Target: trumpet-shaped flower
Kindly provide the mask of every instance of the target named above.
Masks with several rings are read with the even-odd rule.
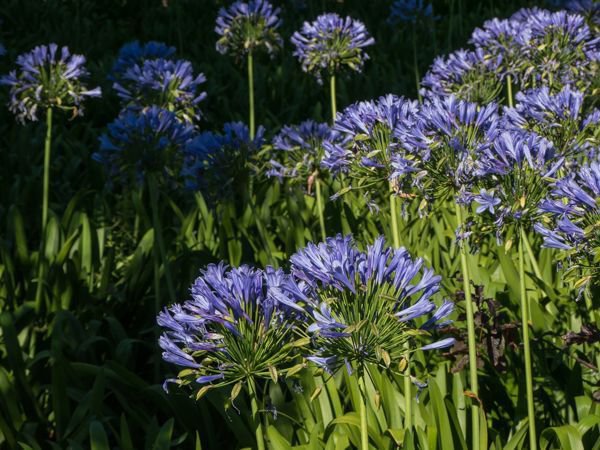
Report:
[[[431,298],[439,290],[441,277],[435,275],[432,270],[423,267],[423,259],[413,259],[404,248],[394,249],[387,247],[383,238],[379,238],[364,252],[359,250],[350,236],[343,237],[339,235],[317,245],[311,243],[291,257],[292,274],[298,282],[306,283],[308,296],[317,307],[310,308],[307,331],[312,337],[312,349],[308,359],[332,372],[342,365],[350,367],[353,363],[360,367],[367,363],[377,364],[385,368],[395,368],[406,354],[405,344],[420,336],[425,336],[452,312],[452,303],[445,301],[437,310]],[[452,345],[453,341],[444,341],[445,346]],[[429,318],[419,325],[416,321]]]
[[[301,63],[303,71],[315,75],[318,81],[322,82],[323,75],[330,76],[338,73],[345,69],[361,72],[365,61],[369,58],[364,48],[374,44],[374,40],[370,35],[363,23],[350,17],[343,18],[336,14],[331,13],[322,15],[312,22],[305,22],[301,30],[293,34],[291,40],[295,47],[294,54]]]
[[[158,58],[146,60],[139,64],[135,64],[125,71],[120,80],[114,83],[114,87],[124,106],[134,110],[138,110],[155,105],[173,112],[182,120],[190,123],[201,118],[201,113],[197,105],[206,98],[206,92],[200,90],[200,85],[207,80],[203,74],[194,75],[191,63],[185,60],[171,60]]]
[[[134,41],[124,45],[119,51],[117,58],[112,68],[109,78],[112,81],[118,81],[132,66],[143,64],[145,60],[162,59],[168,59],[175,54],[176,49],[160,42],[152,41],[142,44],[138,41]]]
[[[125,181],[129,178],[133,178],[140,183],[148,173],[166,177],[172,180],[177,178],[183,159],[184,149],[194,134],[194,129],[190,125],[180,122],[172,112],[154,106],[138,112],[125,109],[115,121],[108,125],[108,130],[100,138],[100,150],[93,154],[93,159],[105,165],[111,175],[117,180]]]
[[[251,0],[247,2],[237,1],[227,8],[221,8],[217,17],[215,31],[220,37],[216,45],[216,50],[222,54],[231,54],[238,59],[257,50],[264,49],[272,57],[282,45],[282,40],[277,30],[281,24],[279,16],[280,10],[267,1],[263,0]]]
[[[70,53],[67,47],[58,48],[56,44],[37,46],[30,52],[18,56],[17,63],[19,70],[12,71],[7,75],[0,78],[0,84],[10,86],[9,110],[14,113],[18,121],[23,123],[27,120],[34,121],[39,120],[37,115],[40,110],[44,111],[48,108],[62,109],[71,112],[73,116],[83,115],[84,108],[83,103],[86,97],[98,97],[102,94],[100,88],[87,89],[82,79],[86,78],[89,74],[84,65],[86,61],[84,56]]]
[[[190,289],[190,299],[162,311],[157,318],[157,323],[164,330],[158,343],[163,350],[163,359],[184,369],[175,379],[168,379],[164,386],[171,382],[181,385],[195,384],[198,390],[209,383],[213,386],[226,385],[245,381],[249,378],[273,378],[275,374],[284,374],[296,356],[293,340],[295,334],[294,321],[301,320],[305,313],[302,305],[284,294],[280,287],[290,278],[282,270],[269,267],[264,271],[245,266],[229,269],[222,263],[217,265],[212,264],[203,270]]]

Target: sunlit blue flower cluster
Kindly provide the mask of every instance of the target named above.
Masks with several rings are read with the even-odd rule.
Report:
[[[173,56],[176,51],[175,47],[172,47],[160,42],[152,41],[142,44],[138,41],[134,41],[124,45],[119,51],[117,58],[112,68],[109,78],[113,81],[118,81],[133,65],[142,64],[145,60],[162,59],[167,59]]]
[[[363,23],[350,17],[343,18],[333,12],[319,16],[314,22],[305,22],[301,30],[294,33],[291,40],[295,47],[294,54],[300,61],[303,70],[316,76],[317,80],[322,81],[323,76],[329,76],[337,74],[346,69],[361,72],[365,62],[368,58],[365,48],[375,43],[374,39],[370,35]]]
[[[109,124],[107,132],[100,137],[100,149],[95,153],[92,158],[104,165],[115,180],[126,182],[132,180],[140,184],[148,173],[175,181],[179,176],[178,170],[181,166],[185,147],[194,135],[193,127],[178,120],[172,112],[154,106],[138,112],[126,110],[113,122]]]
[[[129,67],[122,75],[119,81],[114,83],[114,87],[125,108],[140,110],[155,104],[175,113],[178,118],[190,123],[201,118],[201,113],[197,105],[206,98],[206,92],[201,91],[200,85],[206,81],[203,74],[194,75],[192,64],[185,60],[173,60],[157,58],[144,60]]]
[[[73,117],[83,114],[84,109],[83,102],[88,97],[98,97],[102,94],[100,88],[87,89],[82,80],[89,75],[84,65],[86,61],[85,57],[81,55],[72,55],[66,46],[59,49],[56,44],[37,46],[30,52],[20,55],[16,60],[19,70],[12,71],[7,75],[0,78],[0,84],[10,86],[9,110],[14,113],[18,121],[23,123],[27,120],[34,121],[38,120],[39,110],[44,111],[48,108],[54,108],[69,111]]]
[[[272,4],[264,0],[250,0],[249,2],[237,1],[227,8],[221,8],[217,17],[215,31],[220,37],[216,45],[216,50],[222,54],[230,54],[239,58],[257,50],[263,49],[269,54],[273,56],[282,45],[282,39],[276,30],[282,25],[279,17],[280,9],[274,8]]]

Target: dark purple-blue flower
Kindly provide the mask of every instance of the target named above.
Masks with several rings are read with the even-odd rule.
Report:
[[[124,45],[120,49],[115,62],[113,65],[109,78],[112,81],[117,81],[132,67],[137,64],[143,64],[144,60],[163,59],[168,59],[174,55],[176,51],[175,47],[172,47],[160,42],[152,41],[142,44],[138,41],[134,41]]]
[[[308,330],[312,337],[310,360],[330,371],[334,370],[343,365],[373,363],[385,368],[395,368],[406,353],[405,344],[412,341],[416,330],[432,330],[452,312],[452,303],[445,301],[438,309],[430,298],[439,291],[441,278],[423,266],[423,259],[413,259],[404,248],[394,249],[387,247],[383,238],[379,238],[365,251],[359,251],[351,236],[338,235],[319,244],[309,244],[290,258],[292,265],[292,277],[307,286],[306,296],[318,307],[309,309]],[[449,340],[446,345],[453,345]]]
[[[86,61],[84,56],[70,53],[67,47],[58,48],[56,44],[37,46],[30,52],[18,56],[16,63],[20,68],[0,78],[0,84],[10,86],[9,110],[14,113],[18,121],[23,123],[27,120],[34,121],[39,120],[37,115],[40,110],[44,111],[48,108],[62,109],[71,112],[73,116],[83,115],[84,108],[83,103],[86,97],[98,97],[102,94],[100,88],[87,89],[82,80],[90,75],[84,65]]]
[[[166,308],[158,315],[157,322],[163,331],[159,341],[165,361],[190,370],[169,381],[181,385],[193,384],[204,385],[210,383],[221,385],[231,384],[251,378],[273,378],[273,374],[284,374],[295,358],[295,348],[292,342],[295,333],[294,322],[302,319],[305,313],[303,306],[282,291],[282,285],[291,282],[281,269],[267,267],[264,271],[245,266],[230,269],[222,263],[216,265],[212,264],[203,270],[190,289],[190,299],[183,303]]]
[[[115,121],[108,125],[108,131],[100,136],[100,149],[93,155],[93,159],[103,164],[116,181],[126,181],[133,178],[137,182],[143,181],[146,174],[151,173],[173,180],[178,178],[182,162],[185,147],[194,135],[193,127],[178,120],[174,113],[155,106],[140,111],[124,110]]]
[[[361,21],[348,17],[343,18],[334,13],[319,15],[314,22],[305,22],[301,30],[293,34],[291,40],[295,47],[294,54],[299,60],[303,70],[316,76],[318,81],[322,81],[323,76],[331,76],[345,70],[361,72],[365,62],[368,58],[365,48],[374,44],[375,40],[371,37],[365,26]]]
[[[415,23],[420,20],[427,19],[434,19],[433,12],[433,8],[431,3],[425,3],[424,0],[395,0],[392,4],[390,14],[388,21],[393,24],[404,23]]]
[[[222,54],[231,54],[237,58],[241,58],[249,53],[263,48],[272,57],[282,45],[282,39],[277,30],[282,25],[279,17],[280,9],[274,8],[272,4],[264,0],[251,0],[247,2],[237,1],[226,8],[221,8],[217,17],[215,31],[220,37],[216,45],[216,50]]]
[[[154,105],[173,112],[182,120],[191,123],[195,120],[200,120],[201,112],[198,107],[199,103],[206,98],[206,92],[202,91],[200,86],[207,80],[202,73],[195,76],[191,62],[184,60],[171,60],[158,58],[146,60],[127,69],[119,81],[114,83],[114,87],[125,108],[139,110]]]

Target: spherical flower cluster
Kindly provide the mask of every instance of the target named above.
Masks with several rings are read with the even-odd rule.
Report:
[[[282,45],[282,39],[276,30],[282,25],[279,17],[280,9],[272,6],[267,0],[252,0],[248,2],[237,1],[227,8],[221,8],[217,17],[215,31],[220,37],[216,45],[216,50],[222,54],[230,54],[238,58],[263,48],[272,57]]]
[[[201,113],[198,108],[198,104],[206,98],[206,92],[200,90],[200,85],[207,80],[203,74],[194,75],[191,62],[184,60],[173,60],[158,58],[144,60],[129,67],[122,75],[120,80],[114,83],[114,87],[122,101],[124,107],[135,110],[140,110],[149,106],[156,105],[173,112],[179,119],[190,123],[201,118]]]
[[[544,247],[561,249],[566,252],[574,269],[578,269],[585,274],[582,286],[600,274],[598,263],[600,255],[600,229],[598,225],[600,221],[600,161],[596,159],[585,164],[576,172],[567,175],[553,184],[551,193],[546,200],[541,203],[540,210],[545,216],[543,221],[536,224],[535,228],[544,238]]]
[[[71,112],[73,116],[83,115],[83,101],[88,97],[98,97],[102,94],[100,88],[88,89],[81,80],[89,75],[85,67],[85,57],[81,55],[71,55],[67,47],[63,47],[59,50],[56,44],[35,47],[31,52],[20,55],[17,59],[18,71],[12,71],[7,75],[0,78],[0,84],[10,86],[9,110],[16,115],[18,121],[23,123],[27,120],[34,121],[38,120],[37,113],[51,107]]]
[[[583,106],[584,94],[567,86],[553,95],[548,87],[544,87],[519,93],[516,97],[517,103],[514,108],[505,108],[506,128],[526,130],[537,134],[551,141],[558,152],[564,155],[581,153],[600,144],[600,111],[596,110],[585,116]]]
[[[194,383],[211,386],[227,385],[253,378],[277,378],[278,374],[285,374],[296,356],[292,342],[295,332],[292,322],[305,313],[302,306],[282,292],[281,286],[289,276],[278,270],[269,267],[264,271],[245,266],[229,269],[222,263],[218,265],[209,265],[196,280],[191,288],[191,298],[182,304],[176,304],[160,313],[157,321],[164,331],[159,341],[164,360],[186,369],[177,378],[165,380],[165,390],[168,383],[183,385]]]
[[[117,58],[112,68],[109,79],[113,81],[117,81],[132,67],[137,64],[142,64],[145,60],[160,59],[167,59],[174,55],[176,51],[175,47],[172,47],[160,42],[152,41],[142,44],[138,41],[134,41],[124,45],[119,51]]]
[[[384,239],[380,237],[364,252],[358,250],[351,236],[338,236],[317,245],[311,243],[290,258],[293,276],[308,286],[307,296],[316,300],[316,307],[310,311],[307,331],[312,335],[311,352],[307,359],[331,372],[344,365],[350,370],[354,363],[359,369],[367,363],[376,364],[385,369],[395,369],[406,355],[405,343],[430,330],[448,323],[442,321],[453,311],[453,303],[446,301],[437,309],[431,298],[439,290],[441,277],[434,275],[433,271],[423,267],[423,259],[413,259],[404,248],[396,249],[386,247]],[[452,345],[454,341],[451,337],[420,348],[425,349],[442,348]],[[427,319],[419,326],[414,323],[420,319]]]
[[[93,154],[93,159],[103,164],[115,179],[125,182],[129,181],[133,178],[135,182],[142,182],[147,174],[163,177],[173,180],[177,179],[183,158],[184,148],[193,136],[194,132],[193,127],[179,121],[172,112],[154,106],[138,112],[130,110],[123,111],[119,117],[108,126],[107,132],[100,137],[100,150]]]
[[[233,122],[224,124],[223,133],[205,132],[201,133],[189,142],[185,151],[186,155],[183,173],[188,188],[192,190],[200,190],[214,197],[232,197],[241,186],[245,186],[244,181],[253,170],[254,159],[264,142],[264,127],[259,127],[253,140],[250,137],[248,126],[240,122]]]
[[[393,24],[404,23],[412,23],[414,24],[420,20],[427,19],[434,19],[432,3],[424,3],[424,0],[395,0],[392,4],[390,14],[388,21]]]
[[[272,143],[275,153],[274,158],[269,161],[270,168],[266,174],[270,177],[275,177],[282,181],[286,179],[308,183],[310,192],[311,179],[318,174],[319,165],[323,155],[323,142],[336,140],[335,134],[327,123],[318,123],[312,120],[308,120],[298,125],[284,126],[280,133],[275,136]]]
[[[340,73],[343,69],[360,72],[368,56],[364,49],[368,46],[373,45],[375,41],[370,35],[363,23],[350,17],[343,18],[336,14],[331,13],[322,15],[312,22],[305,22],[301,30],[294,33],[291,40],[295,47],[294,54],[300,61],[303,70],[316,76],[317,80],[321,82],[324,75],[329,76]]]
[[[479,157],[477,172],[482,180],[478,189],[474,189],[471,198],[477,204],[476,213],[485,221],[490,221],[499,241],[506,225],[513,223],[529,229],[537,217],[539,203],[547,195],[549,183],[547,180],[555,174],[564,162],[564,158],[556,152],[551,143],[538,135],[521,131],[504,131]]]
[[[502,61],[502,56],[487,57],[482,50],[469,51],[461,49],[444,57],[437,57],[421,82],[421,95],[426,98],[453,95],[462,100],[484,104],[494,100],[498,97],[502,90],[501,77],[496,75]]]

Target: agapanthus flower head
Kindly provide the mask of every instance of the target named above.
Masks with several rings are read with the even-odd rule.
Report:
[[[361,72],[365,62],[368,58],[365,48],[374,44],[375,40],[371,37],[365,26],[361,21],[348,17],[343,18],[334,13],[319,15],[314,22],[304,22],[302,29],[294,33],[291,40],[295,47],[294,54],[301,63],[303,71],[315,75],[318,81],[322,82],[322,77],[340,73],[343,70],[348,70]]]
[[[414,24],[420,20],[427,19],[435,19],[432,4],[423,0],[395,0],[392,4],[389,19],[388,17],[388,22],[393,24],[404,23],[412,23]]]
[[[516,97],[517,102],[514,108],[505,108],[506,127],[513,129],[520,129],[533,132],[551,141],[557,151],[564,155],[577,155],[600,144],[600,111],[596,110],[586,115],[583,108],[584,98],[584,93],[567,86],[553,94],[548,87],[544,86],[540,88],[518,93]]]
[[[584,18],[577,14],[570,14],[565,11],[551,13],[543,10],[531,14],[524,25],[530,30],[529,38],[522,41],[527,64],[520,75],[522,80],[527,83],[529,87],[547,85],[554,91],[559,90],[566,85],[571,85],[581,89],[587,88],[595,76],[600,58],[600,37],[594,36]]]
[[[307,332],[312,336],[311,351],[307,359],[331,372],[344,365],[350,367],[354,364],[359,369],[366,363],[376,364],[386,369],[394,370],[406,354],[405,344],[410,341],[413,351],[417,349],[416,339],[431,330],[447,323],[444,319],[452,312],[453,304],[445,300],[437,309],[431,297],[439,291],[441,278],[424,266],[422,259],[413,259],[405,248],[395,249],[387,247],[384,239],[380,237],[365,251],[359,251],[351,236],[338,235],[319,244],[310,244],[290,258],[294,278],[309,287],[306,295],[316,306],[309,311]],[[444,341],[445,346],[452,345],[452,341]],[[436,348],[435,344],[427,348]]]
[[[600,3],[596,1],[592,0],[567,0],[564,5],[564,9],[572,13],[578,14],[586,18],[591,26],[600,26]]]
[[[108,130],[100,138],[100,149],[93,155],[93,159],[105,165],[114,181],[123,182],[131,181],[142,182],[147,174],[152,174],[158,177],[164,177],[170,181],[176,181],[182,164],[185,147],[194,135],[194,128],[190,125],[179,121],[172,112],[154,106],[140,111],[124,110],[115,121],[108,125]]]
[[[498,97],[502,90],[502,54],[488,56],[483,50],[479,48],[473,51],[461,49],[450,54],[445,57],[437,57],[424,77],[421,82],[421,95],[426,98],[430,98],[438,96],[448,96],[453,95],[462,100],[483,104],[489,103]]]
[[[84,65],[86,60],[84,56],[70,53],[67,47],[58,48],[56,44],[37,46],[32,50],[19,56],[16,62],[19,68],[0,78],[0,84],[10,86],[9,110],[14,113],[18,121],[23,123],[27,120],[34,121],[38,120],[37,112],[52,108],[69,111],[74,116],[83,115],[83,103],[86,97],[98,97],[102,94],[100,88],[88,89],[82,80],[89,75]]]
[[[541,13],[545,13],[552,14],[549,10],[537,7],[533,7],[529,8],[524,8],[520,9],[512,15],[510,16],[509,20],[523,23],[523,24],[527,22],[531,16],[536,15]]]
[[[171,382],[180,385],[193,385],[196,390],[206,386],[217,387],[260,378],[267,379],[283,375],[291,367],[296,356],[294,342],[295,333],[294,322],[305,316],[303,306],[283,292],[282,287],[289,277],[282,270],[269,267],[264,271],[245,266],[230,269],[222,263],[217,265],[212,264],[203,270],[190,289],[191,298],[183,303],[174,305],[160,313],[157,318],[158,325],[164,330],[158,343],[163,350],[163,359],[184,369],[176,378],[166,380],[164,386]]]
[[[138,41],[133,41],[122,46],[113,65],[109,78],[112,81],[117,81],[132,67],[137,64],[143,64],[144,60],[163,59],[168,59],[174,55],[176,51],[175,47],[172,47],[160,42],[152,41],[142,44]]]
[[[227,8],[221,8],[218,14],[215,30],[220,37],[216,45],[216,50],[222,54],[230,54],[237,58],[242,58],[250,52],[264,49],[272,57],[282,45],[283,41],[277,30],[282,25],[279,17],[280,9],[274,8],[272,4],[264,0],[251,0],[247,2],[237,1]]]
[[[363,101],[351,105],[338,114],[333,128],[341,138],[336,142],[326,142],[322,166],[334,173],[346,173],[356,189],[363,189],[366,185],[376,189],[375,185],[379,182],[389,183],[393,171],[392,162],[396,154],[403,154],[404,139],[417,124],[419,107],[418,102],[388,94],[373,101]],[[388,192],[384,186],[383,192]]]
[[[200,86],[207,80],[202,73],[195,76],[191,62],[184,60],[174,60],[158,58],[145,60],[128,68],[118,81],[114,83],[114,87],[125,108],[140,110],[155,104],[164,109],[174,112],[177,117],[186,122],[192,122],[200,119],[201,115],[198,104],[206,98],[206,92],[202,91]]]
[[[396,172],[392,175],[399,178],[400,182],[408,183],[402,179],[407,178],[420,189],[425,199],[454,195],[463,201],[462,194],[470,189],[478,177],[479,156],[490,147],[499,134],[499,124],[498,107],[494,102],[483,106],[460,100],[453,96],[443,98],[435,98],[422,106],[417,125],[405,138],[407,153],[413,160],[409,171],[402,161],[395,163]]]
[[[238,188],[244,189],[246,178],[255,170],[256,156],[264,142],[264,127],[258,127],[255,138],[251,140],[248,126],[241,122],[225,123],[222,133],[208,132],[201,133],[188,143],[186,150],[185,164],[182,173],[186,181],[186,186],[192,190],[201,190],[213,197],[232,197]]]
[[[481,220],[490,224],[492,229],[496,231],[498,239],[501,240],[505,225],[513,224],[530,229],[538,215],[538,205],[547,195],[551,177],[555,175],[564,162],[564,158],[557,154],[551,143],[537,134],[520,131],[505,131],[494,141],[492,146],[485,149],[479,157],[477,172],[480,177],[479,187],[473,190],[470,197],[477,205],[476,212]]]
[[[268,177],[276,177],[281,181],[285,179],[307,183],[310,191],[311,181],[318,173],[319,165],[323,155],[323,141],[328,140],[336,140],[335,134],[327,123],[319,123],[312,120],[308,120],[297,125],[285,126],[273,139],[272,145],[275,152],[269,163],[270,167],[267,173]]]

